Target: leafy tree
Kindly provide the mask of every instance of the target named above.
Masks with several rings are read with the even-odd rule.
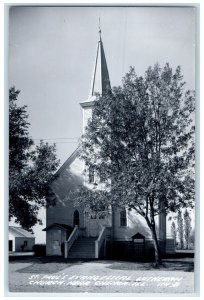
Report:
[[[177,232],[175,222],[173,221],[171,225],[171,233],[175,241],[176,244],[177,236]]]
[[[96,185],[93,189],[83,189],[80,201],[87,205],[91,203],[96,207],[100,207],[101,202],[105,206],[127,207],[134,210],[144,218],[151,231],[154,244],[156,265],[161,264],[161,255],[156,231],[155,216],[170,211],[177,211],[180,207],[193,206],[194,192],[194,123],[193,119],[194,109],[194,92],[184,91],[184,83],[179,66],[174,73],[167,63],[162,69],[157,63],[154,67],[149,67],[144,77],[138,77],[132,67],[123,79],[123,83],[121,87],[114,88],[105,95],[95,102],[92,116],[82,140],[81,150],[81,157],[85,162],[86,168],[93,166],[95,170],[96,175],[102,172],[106,178],[104,188]]]
[[[190,243],[191,229],[192,231],[191,222],[191,218],[187,209],[185,209],[184,216],[184,236],[186,247],[186,249],[189,249]]]
[[[29,124],[27,120],[28,119],[28,115],[26,111],[26,106],[18,107],[17,103],[17,99],[20,91],[15,89],[15,87],[11,87],[9,91],[9,163],[10,171],[13,170],[20,172],[28,162],[30,157],[29,150],[33,143],[32,139],[29,136],[28,130]]]
[[[29,129],[28,116],[25,106],[18,106],[17,101],[20,91],[12,87],[9,91],[9,218],[14,217],[16,222],[20,224],[23,228],[29,229],[37,223],[42,222],[38,217],[38,210],[47,204],[46,198],[53,193],[49,188],[49,184],[54,177],[54,173],[59,163],[56,156],[56,149],[55,145],[49,145],[41,141],[39,146],[34,147],[34,142],[29,136],[28,127]],[[54,199],[50,200],[50,204],[54,204]]]
[[[178,211],[177,222],[177,229],[178,233],[179,247],[180,249],[184,249],[184,230],[183,221],[182,212],[180,211]]]

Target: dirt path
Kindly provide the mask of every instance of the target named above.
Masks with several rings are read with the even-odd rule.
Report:
[[[80,261],[70,262],[53,262],[43,263],[37,260],[32,262],[27,262],[15,261],[10,263],[9,287],[10,292],[47,292],[82,293],[86,292],[91,293],[172,293],[193,293],[194,289],[194,274],[191,269],[192,264],[188,262],[170,261],[162,268],[158,270],[152,269],[151,265],[147,263],[118,262],[116,261],[96,261],[84,262]]]

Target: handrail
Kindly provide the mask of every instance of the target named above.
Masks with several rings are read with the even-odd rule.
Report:
[[[75,241],[78,237],[79,232],[78,231],[78,225],[75,225],[75,226],[72,232],[67,241],[65,241],[65,250],[64,254],[65,258],[68,258],[68,254],[71,247]]]
[[[99,258],[99,255],[101,247],[102,246],[104,241],[106,242],[106,228],[104,225],[100,233],[98,238],[95,242],[95,258]]]

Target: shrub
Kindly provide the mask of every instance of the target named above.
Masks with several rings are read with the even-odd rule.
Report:
[[[37,256],[46,256],[46,245],[44,244],[35,244],[33,247],[34,255]]]

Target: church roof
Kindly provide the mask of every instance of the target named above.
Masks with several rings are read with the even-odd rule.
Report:
[[[78,146],[74,151],[62,165],[57,171],[55,174],[56,176],[62,173],[76,158],[77,157],[79,156],[80,150],[80,146]]]
[[[86,106],[86,104],[91,102],[95,100],[95,94],[98,94],[102,95],[106,92],[111,89],[111,86],[110,82],[108,69],[106,60],[105,53],[101,36],[101,31],[99,27],[99,39],[97,45],[97,49],[96,56],[94,64],[93,74],[91,83],[91,87],[88,99],[86,101],[81,103],[82,106]]]

